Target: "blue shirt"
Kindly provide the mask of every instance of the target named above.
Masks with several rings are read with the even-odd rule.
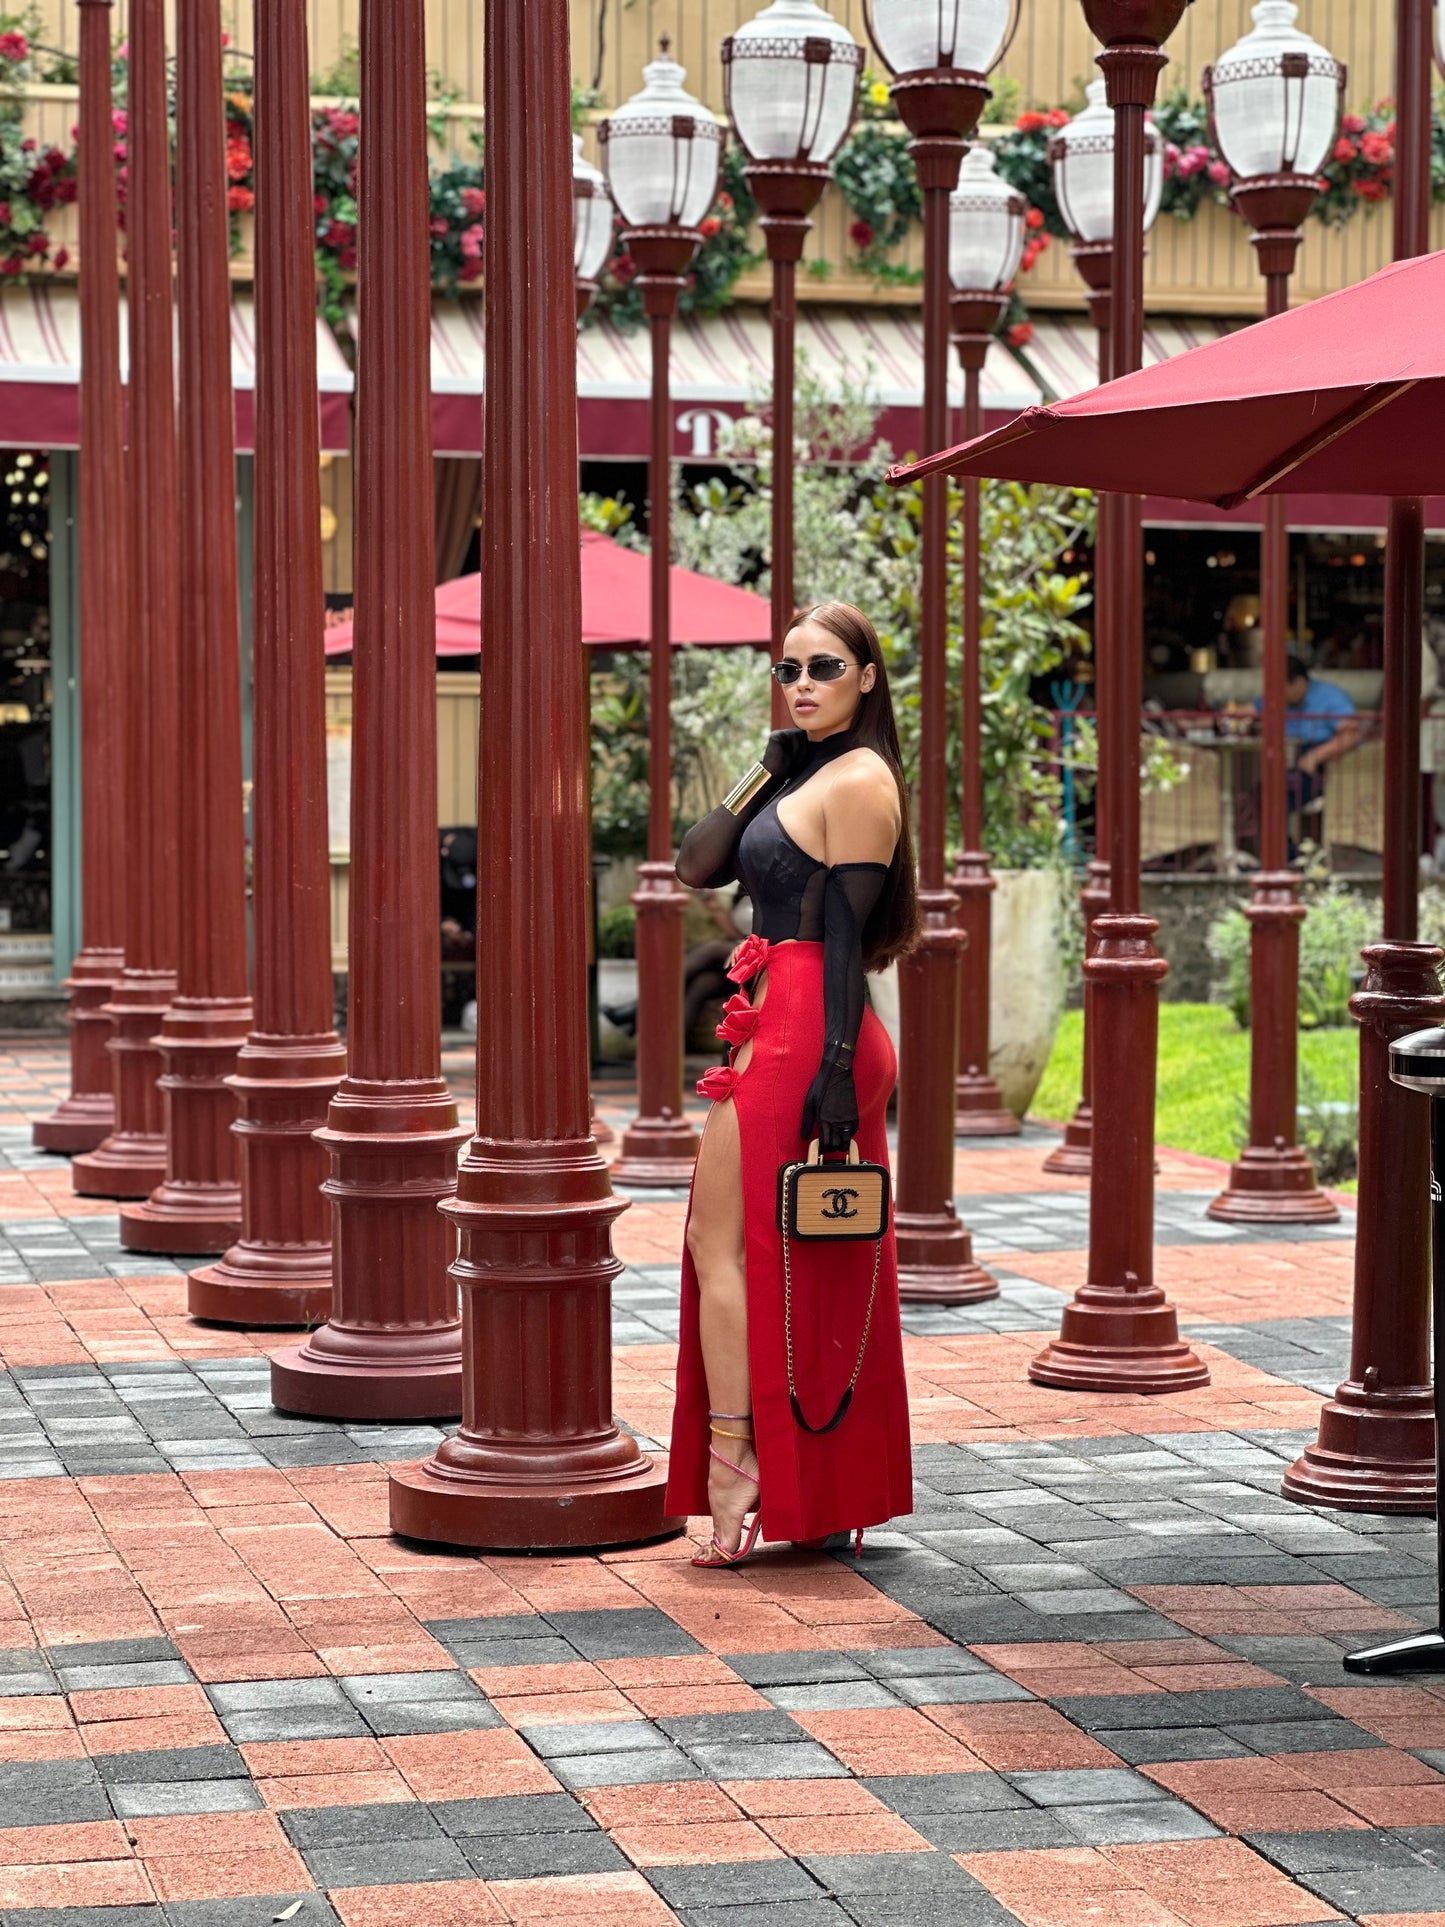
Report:
[[[1323,745],[1332,739],[1341,720],[1356,715],[1356,706],[1346,692],[1337,685],[1311,677],[1308,681],[1303,702],[1287,707],[1286,735],[1291,740],[1311,746]],[[1262,699],[1256,699],[1254,705],[1256,712],[1262,711]]]

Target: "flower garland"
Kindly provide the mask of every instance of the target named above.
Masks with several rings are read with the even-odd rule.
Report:
[[[42,149],[35,138],[20,133],[20,95],[7,92],[0,100],[0,276],[13,277],[43,266],[59,271],[68,264],[68,250],[53,249],[45,217],[54,207],[75,201],[77,190],[76,157],[52,145]],[[30,77],[31,49],[25,33],[7,21],[0,22],[0,88],[19,88]]]
[[[724,147],[717,198],[701,226],[703,241],[687,275],[679,303],[681,313],[715,314],[727,305],[739,275],[759,259],[748,237],[758,211],[745,177],[745,157],[731,141]],[[619,222],[611,255],[599,279],[598,294],[582,325],[594,325],[604,317],[626,332],[641,326],[643,318],[642,298],[636,285],[637,265],[625,247]]]

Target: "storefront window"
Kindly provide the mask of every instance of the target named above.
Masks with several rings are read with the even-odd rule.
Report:
[[[51,771],[50,738],[52,706],[49,547],[49,477],[43,452],[0,450],[0,746],[0,931],[45,932],[51,929]]]

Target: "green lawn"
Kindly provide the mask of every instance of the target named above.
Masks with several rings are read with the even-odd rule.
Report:
[[[1165,1003],[1160,1008],[1156,1141],[1164,1146],[1232,1160],[1240,1148],[1241,1104],[1248,1092],[1250,1035],[1238,1029],[1227,1009],[1211,1004]],[[1324,1099],[1348,1099],[1357,1085],[1358,1041],[1354,1026],[1344,1029],[1308,1031],[1300,1033],[1300,1075],[1312,1074]],[[1083,1015],[1077,1011],[1065,1012],[1048,1066],[1031,1108],[1038,1117],[1060,1121],[1070,1116],[1079,1096]]]

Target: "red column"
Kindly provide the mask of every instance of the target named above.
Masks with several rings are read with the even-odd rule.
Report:
[[[126,861],[124,899],[124,967],[108,1010],[112,1025],[115,1129],[97,1149],[74,1160],[73,1187],[80,1195],[143,1199],[166,1174],[165,1123],[156,1032],[175,991],[179,917],[178,876],[179,762],[177,692],[179,647],[175,409],[173,386],[170,161],[162,0],[132,0],[129,24],[129,161],[127,227],[129,364],[128,455],[125,492],[129,554],[127,620],[129,646],[120,712],[124,743]]]
[[[923,930],[918,946],[899,966],[900,1020],[896,1222],[901,1300],[907,1303],[966,1304],[996,1296],[998,1284],[973,1257],[971,1235],[954,1208],[954,1122],[963,932],[957,923],[958,903],[945,878],[948,695],[946,654],[948,479],[937,474],[922,481],[922,572],[919,637],[922,735],[919,780],[919,896]],[[924,394],[922,438],[924,447],[943,448],[948,442],[949,204],[965,145],[962,133],[925,133],[910,142],[924,203]],[[897,95],[901,112],[909,113],[917,96]]]
[[[56,1110],[33,1126],[33,1142],[40,1149],[69,1153],[94,1151],[114,1127],[109,1002],[122,969],[126,850],[121,715],[126,698],[124,417],[120,374],[116,204],[110,46],[111,0],[80,0],[80,117],[79,166],[81,379],[80,534],[80,691],[82,756],[82,944],[65,985],[69,1000],[71,1088]]]
[[[484,15],[486,121],[489,129],[483,523],[482,713],[487,744],[508,750],[482,756],[477,928],[494,1016],[477,1027],[477,1132],[463,1160],[456,1202],[444,1208],[461,1236],[455,1275],[465,1303],[465,1399],[462,1429],[427,1462],[391,1474],[391,1527],[409,1537],[480,1546],[541,1548],[620,1543],[679,1529],[663,1515],[664,1472],[612,1418],[610,1285],[620,1266],[611,1249],[611,1226],[623,1208],[588,1130],[585,934],[589,757],[586,691],[580,671],[580,584],[576,516],[576,375],[571,296],[568,0],[487,0]]]
[[[306,0],[259,0],[255,8],[256,322],[256,469],[253,577],[253,879],[255,1027],[241,1049],[232,1083],[241,1109],[235,1132],[242,1192],[242,1235],[221,1261],[190,1274],[187,1306],[194,1317],[248,1326],[314,1324],[326,1318],[331,1298],[330,1209],[321,1189],[328,1167],[327,1151],[313,1137],[345,1067],[345,1052],[334,1030],[326,792],[324,658],[314,644],[323,620],[312,186]]]
[[[1018,1135],[1021,1123],[1005,1106],[989,1068],[991,953],[991,898],[996,886],[983,845],[984,818],[981,752],[982,702],[981,618],[981,482],[970,476],[962,484],[963,551],[961,753],[961,849],[951,881],[959,906],[959,921],[966,938],[962,956],[954,1130],[957,1136]],[[963,440],[975,439],[982,431],[980,384],[991,338],[1007,302],[1001,297],[953,297],[954,338],[965,380]]]
[[[357,509],[349,962],[349,1065],[318,1137],[331,1155],[327,1193],[333,1204],[333,1299],[330,1319],[303,1346],[279,1352],[272,1360],[272,1397],[283,1411],[392,1421],[454,1415],[461,1408],[461,1330],[455,1286],[447,1269],[455,1241],[435,1207],[456,1190],[456,1152],[465,1135],[440,1068],[440,936],[437,891],[435,646],[430,408],[430,296],[423,0],[362,0],[359,306],[366,318],[359,338],[356,446]],[[516,1022],[516,1006],[491,999],[481,1024]],[[507,738],[488,723],[488,761]],[[568,481],[575,539],[575,473]],[[495,821],[482,815],[483,843]]]
[[[1445,1019],[1438,978],[1441,950],[1416,942],[1420,806],[1419,749],[1424,570],[1424,502],[1405,498],[1391,503],[1386,554],[1385,619],[1384,942],[1365,949],[1367,975],[1350,1008],[1361,1024],[1358,1207],[1350,1373],[1321,1412],[1318,1436],[1289,1470],[1281,1488],[1288,1499],[1373,1512],[1429,1512],[1435,1504],[1435,1431],[1429,1343],[1430,1260],[1430,1100],[1393,1083],[1388,1074],[1389,1040]],[[1394,258],[1410,258],[1429,250],[1431,11],[1429,0],[1396,0],[1396,139],[1394,185]]]
[[[1104,780],[1109,717],[1103,670],[1108,638],[1109,545],[1107,536],[1110,496],[1098,497],[1094,549],[1094,683],[1097,774],[1095,790],[1095,856],[1088,862],[1080,902],[1085,934],[1085,961],[1096,953],[1095,919],[1107,911],[1110,899],[1107,805]],[[1094,1051],[1093,991],[1086,969],[1082,986],[1083,1034],[1080,1101],[1065,1128],[1063,1141],[1046,1158],[1042,1168],[1051,1174],[1090,1177],[1093,1139],[1092,1083]],[[1099,382],[1113,378],[1111,330],[1113,243],[1074,243],[1071,256],[1088,289],[1088,304],[1097,339]]]
[[[650,327],[652,356],[649,488],[651,627],[649,674],[649,795],[648,860],[639,867],[635,894],[638,985],[637,1064],[639,1112],[624,1132],[613,1176],[631,1186],[681,1186],[690,1182],[700,1140],[683,1111],[684,1038],[683,1031],[684,917],[688,896],[675,875],[672,825],[670,551],[671,465],[673,431],[670,386],[670,332],[685,274],[701,238],[693,229],[628,230],[627,242],[641,271],[638,281]]]
[[[190,0],[177,15],[177,145],[176,194],[179,344],[179,571],[180,605],[179,729],[186,751],[183,798],[177,819],[179,893],[186,909],[179,925],[177,992],[160,1030],[167,1133],[167,1176],[146,1201],[122,1207],[119,1241],[136,1251],[195,1253],[223,1250],[239,1230],[240,1190],[231,1128],[236,1100],[226,1083],[251,1020],[247,975],[235,457],[230,345],[229,227],[219,0]]]
[[[1093,991],[1092,1103],[1094,1128],[1107,1155],[1091,1162],[1088,1278],[1064,1312],[1060,1334],[1029,1366],[1033,1382],[1064,1388],[1157,1393],[1207,1384],[1208,1369],[1179,1338],[1175,1311],[1153,1279],[1154,1118],[1159,986],[1168,969],[1153,943],[1157,922],[1139,913],[1139,807],[1142,650],[1142,535],[1139,497],[1117,496],[1106,514],[1106,565],[1111,571],[1100,699],[1109,712],[1108,759],[1100,778],[1106,790],[1112,904],[1094,923],[1095,949],[1083,968]],[[1115,113],[1112,350],[1114,376],[1139,368],[1143,358],[1144,119],[1165,60],[1159,44],[1177,23],[1186,0],[1155,0],[1142,20],[1136,0],[1085,0],[1086,17],[1106,48],[1098,57]]]

